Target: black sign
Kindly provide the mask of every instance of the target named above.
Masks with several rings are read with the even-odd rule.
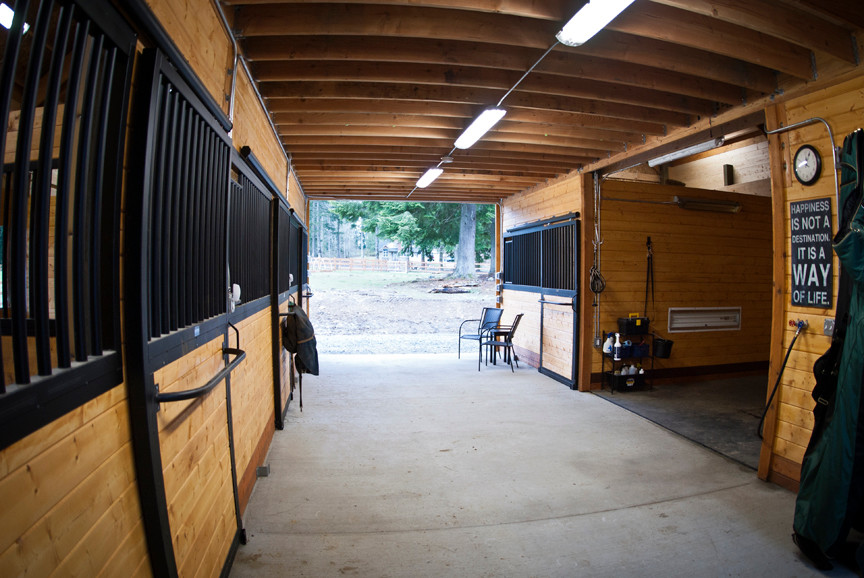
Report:
[[[832,248],[831,199],[825,198],[790,203],[791,229],[791,264],[792,272],[791,303],[798,306],[824,308],[832,308],[833,284],[833,259]]]

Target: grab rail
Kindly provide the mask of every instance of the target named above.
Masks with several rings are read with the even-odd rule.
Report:
[[[198,388],[176,392],[158,393],[158,384],[156,385],[157,391],[155,398],[157,405],[157,412],[160,403],[165,402],[172,402],[193,399],[202,396],[210,391],[246,358],[246,352],[238,348],[232,348],[228,347],[222,349],[223,354],[236,356],[228,365],[221,370],[210,380],[204,385]]]

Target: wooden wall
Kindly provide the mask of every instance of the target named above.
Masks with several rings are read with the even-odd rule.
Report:
[[[210,576],[218,574],[225,559],[236,529],[227,424],[226,386],[224,381],[203,397],[193,400],[162,404],[158,417],[160,444],[171,534],[180,576]],[[224,367],[222,352],[222,336],[153,373],[160,392],[180,391],[201,387]]]
[[[308,223],[306,212],[307,210],[305,195],[295,173],[292,170],[289,174],[288,189],[288,194],[287,198],[290,205],[295,211],[302,222],[309,224]]]
[[[146,0],[150,8],[203,83],[217,104],[227,115],[231,83],[231,71],[233,67],[233,48],[217,13],[210,0]]]
[[[603,183],[601,213],[602,246],[601,271],[607,282],[600,300],[600,326],[604,332],[617,331],[617,319],[632,313],[645,314],[645,295],[647,264],[646,237],[651,236],[653,248],[654,286],[654,304],[649,300],[647,315],[652,319],[651,330],[674,341],[671,358],[654,360],[656,370],[768,362],[769,358],[772,260],[770,199],[752,196],[668,186],[610,180]],[[742,327],[740,331],[719,331],[669,334],[667,325],[669,307],[727,307],[742,307]],[[676,195],[699,198],[734,200],[742,204],[740,213],[730,214],[687,210],[668,204]],[[595,349],[591,372],[600,373],[602,358]]]
[[[280,188],[280,192],[285,196],[288,183],[288,164],[280,143],[273,132],[268,120],[266,113],[262,111],[250,79],[247,75],[245,68],[241,66],[238,71],[237,80],[235,111],[235,121],[232,137],[235,149],[239,150],[248,145],[263,166],[275,184]]]
[[[834,317],[836,305],[830,309],[791,306],[791,264],[787,254],[791,247],[790,202],[829,197],[832,201],[832,230],[836,230],[836,213],[835,192],[831,166],[831,143],[824,125],[820,123],[793,130],[771,140],[771,150],[774,178],[776,254],[784,256],[777,260],[775,318],[771,378],[775,381],[783,358],[795,332],[786,322],[804,318],[810,327],[798,337],[783,374],[777,400],[766,420],[765,436],[759,476],[796,489],[800,473],[800,465],[813,428],[812,410],[815,403],[809,395],[815,383],[812,372],[813,362],[829,348],[830,338],[822,333],[824,319]],[[860,78],[795,99],[768,111],[768,126],[773,127],[786,126],[815,117],[826,118],[834,133],[836,146],[840,146],[848,133],[864,126],[864,78]],[[805,187],[799,184],[791,173],[791,155],[804,143],[813,145],[819,150],[823,159],[822,177],[813,187]],[[834,258],[835,299],[839,273],[838,261]]]
[[[275,414],[273,388],[272,335],[272,319],[269,307],[235,325],[240,333],[240,347],[247,352],[247,357],[231,375],[233,424],[236,464],[240,497],[241,512],[245,510],[256,479],[256,468],[262,465],[275,430]],[[230,333],[231,346],[235,345],[235,334]]]
[[[0,576],[47,576],[51,574],[87,576],[148,576],[150,569],[134,472],[131,434],[124,383],[0,452],[0,500],[3,510],[3,523],[0,527]]]
[[[544,186],[538,187],[510,197],[504,201],[501,215],[504,231],[523,224],[582,211],[583,179],[579,174],[550,181]],[[541,318],[540,293],[508,290],[502,292],[502,306],[505,310],[504,321],[511,319],[518,313],[524,314],[514,341],[520,360],[538,368],[540,361]],[[572,372],[570,359],[563,352],[555,352],[560,347],[572,350],[572,315],[563,315],[563,325],[549,319],[557,314],[549,309],[546,321],[550,321],[549,331],[571,335],[566,345],[560,345],[547,340],[544,344],[545,366],[568,378]]]

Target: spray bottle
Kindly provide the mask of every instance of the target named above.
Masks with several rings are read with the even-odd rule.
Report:
[[[608,354],[612,354],[614,342],[612,334],[610,332],[607,338],[603,345],[603,353]]]
[[[613,354],[613,359],[617,361],[622,359],[621,355],[621,351],[622,345],[620,339],[620,333],[615,333],[615,342],[613,348],[614,356]]]

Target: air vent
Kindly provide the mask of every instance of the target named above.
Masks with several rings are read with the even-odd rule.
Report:
[[[684,332],[713,331],[741,330],[741,307],[705,307],[703,308],[668,308],[668,329],[669,333]]]

